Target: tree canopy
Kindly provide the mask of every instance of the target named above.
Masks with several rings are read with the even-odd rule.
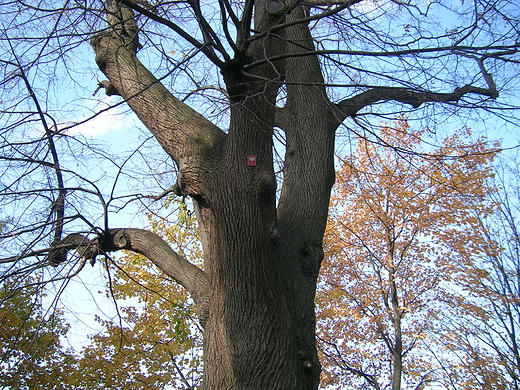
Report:
[[[472,141],[466,129],[446,139],[440,149],[425,150],[424,133],[410,128],[405,120],[385,127],[381,134],[383,145],[376,145],[361,139],[351,154],[344,157],[332,201],[331,213],[325,237],[326,257],[320,279],[323,284],[318,295],[319,326],[327,370],[325,383],[352,383],[353,387],[367,385],[375,389],[421,388],[427,385],[440,384],[457,370],[444,370],[452,358],[442,351],[447,343],[453,343],[455,329],[444,325],[442,318],[448,310],[452,318],[462,318],[460,313],[466,310],[462,302],[464,294],[458,283],[465,288],[476,288],[480,281],[481,268],[478,261],[484,242],[479,225],[493,213],[495,205],[490,196],[497,191],[492,183],[493,171],[492,161],[499,148],[482,140]],[[475,373],[468,366],[468,371],[460,374],[461,379],[453,384],[453,388],[464,388],[463,383]],[[417,152],[406,156],[385,144]],[[479,303],[475,303],[474,312],[483,311]],[[499,371],[496,366],[489,371]]]
[[[203,330],[204,370],[202,389],[317,389],[321,369],[316,346],[314,299],[323,253],[323,242],[337,150],[344,150],[354,137],[385,144],[385,128],[379,122],[405,116],[424,131],[440,134],[441,140],[463,124],[481,131],[509,130],[517,126],[519,5],[513,0],[425,2],[342,0],[147,1],[117,0],[66,1],[59,5],[47,0],[25,1],[2,2],[0,49],[3,76],[0,112],[1,212],[2,278],[22,283],[37,274],[41,285],[67,283],[90,263],[102,263],[109,274],[118,264],[111,253],[126,250],[141,254],[190,294]],[[157,233],[122,215],[126,212],[142,217],[147,209],[161,209],[164,197],[172,194],[192,200],[204,253],[204,265],[193,264]],[[121,129],[110,147],[85,136],[85,132],[116,125],[108,120],[130,109],[132,115],[119,116]],[[412,151],[388,144],[406,155]],[[455,150],[448,158],[460,156]]]

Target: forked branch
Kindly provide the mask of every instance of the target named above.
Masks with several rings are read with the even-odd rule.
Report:
[[[495,100],[498,96],[497,88],[482,88],[469,85],[456,88],[452,93],[443,93],[424,91],[426,92],[420,92],[409,90],[403,88],[381,87],[376,87],[363,92],[353,97],[344,100],[337,104],[340,114],[340,122],[346,118],[354,116],[363,108],[375,103],[385,101],[395,101],[411,105],[412,107],[417,108],[426,102],[456,103],[464,96],[471,93],[489,97]]]

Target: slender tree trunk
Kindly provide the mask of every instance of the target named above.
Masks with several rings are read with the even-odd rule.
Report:
[[[397,286],[395,280],[397,276],[395,268],[391,265],[389,273],[389,280],[391,296],[391,301],[392,317],[394,328],[394,342],[392,354],[393,361],[392,384],[392,390],[401,390],[401,384],[403,361],[403,352],[402,329],[402,321],[401,323],[402,314],[398,299]],[[391,257],[393,262],[393,254]],[[393,247],[392,243],[390,247]]]

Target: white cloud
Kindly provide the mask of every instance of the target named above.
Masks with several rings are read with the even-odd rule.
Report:
[[[69,135],[75,135],[79,134],[91,138],[95,138],[110,132],[114,132],[133,125],[134,121],[133,115],[128,112],[123,112],[124,106],[118,106],[110,108],[114,102],[109,96],[97,101],[87,101],[85,106],[79,114],[73,119],[59,125],[59,129],[65,129]]]

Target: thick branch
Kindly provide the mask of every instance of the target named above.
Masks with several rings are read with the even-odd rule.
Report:
[[[275,122],[286,132],[286,151],[284,171],[284,181],[281,193],[278,210],[279,223],[292,231],[290,235],[308,235],[302,242],[308,241],[312,235],[315,244],[320,244],[326,218],[330,191],[334,176],[333,160],[334,132],[335,128],[331,126],[333,114],[324,84],[324,79],[317,55],[295,58],[301,52],[311,52],[315,50],[313,39],[309,29],[308,23],[304,22],[306,13],[304,8],[300,6],[287,15],[287,27],[285,31],[286,45],[285,76],[287,84],[287,102],[284,108],[277,108]],[[295,222],[299,217],[313,222],[305,225]]]
[[[421,92],[412,91],[400,88],[380,87],[373,88],[363,92],[351,98],[346,99],[336,105],[341,113],[341,121],[350,116],[355,116],[359,111],[365,107],[380,101],[395,101],[412,105],[415,109],[427,102],[441,102],[445,103],[452,102],[458,102],[464,95],[472,93],[490,97],[494,99],[498,97],[498,92],[491,88],[487,89],[467,85],[463,87],[457,88],[451,93]]]
[[[96,61],[103,72],[109,79],[111,88],[115,89],[128,103],[141,120],[156,137],[166,151],[176,160],[181,157],[179,147],[184,145],[188,142],[200,152],[204,149],[211,149],[223,139],[224,133],[201,115],[175,97],[156,79],[115,34],[99,34],[92,39],[92,45],[96,53]]]
[[[189,291],[196,303],[207,293],[208,281],[206,274],[200,269],[187,261],[181,256],[176,253],[161,237],[154,233],[147,230],[129,228],[127,229],[110,229],[109,233],[103,240],[101,247],[104,251],[115,251],[123,249],[127,249],[144,255],[149,259],[166,274],[186,288]]]
[[[97,245],[92,242],[86,237],[80,234],[70,234],[54,245],[47,255],[47,259],[52,266],[57,266],[66,261],[68,250],[76,250],[77,254],[82,257],[89,260],[93,263],[96,257],[99,253],[99,249]]]
[[[66,237],[54,248],[49,252],[48,259],[51,265],[57,265],[66,260],[67,251],[76,250],[81,257],[92,260],[98,255],[124,249],[139,253],[145,256],[167,275],[179,283],[188,290],[195,302],[199,307],[199,312],[205,305],[208,289],[208,280],[205,272],[187,261],[173,250],[159,235],[146,230],[130,228],[126,229],[111,229],[93,240],[79,234],[72,234]]]
[[[143,123],[155,137],[164,149],[176,162],[182,175],[184,194],[191,195],[200,195],[199,188],[195,188],[197,181],[194,175],[198,175],[204,159],[218,151],[226,135],[220,129],[190,107],[172,95],[165,87],[136,57],[135,50],[136,30],[135,21],[128,19],[132,11],[119,3],[120,10],[126,9],[125,16],[120,18],[114,16],[107,18],[112,24],[110,29],[93,37],[91,43],[96,55],[96,61],[100,69],[107,77],[109,81],[104,83],[108,93],[118,94],[124,98]],[[109,10],[111,16],[117,12]],[[113,1],[108,2],[113,6]]]

